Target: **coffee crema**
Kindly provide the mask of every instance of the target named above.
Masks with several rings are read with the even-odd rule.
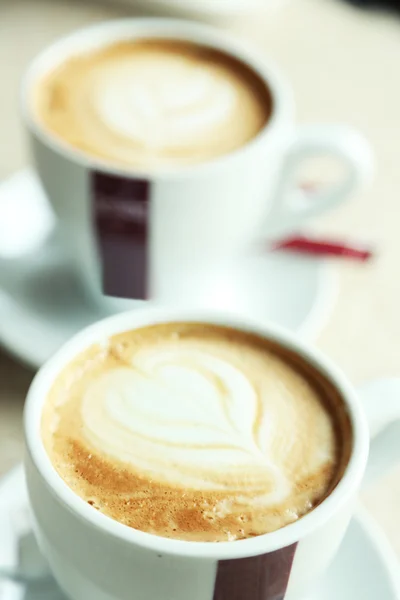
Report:
[[[234,57],[214,49],[184,41],[156,39],[145,39],[136,41],[125,41],[71,57],[41,79],[35,86],[33,104],[35,116],[48,130],[72,146],[86,153],[118,165],[149,168],[174,166],[202,162],[231,152],[243,146],[258,134],[268,121],[271,113],[271,96],[265,84],[255,71]]]
[[[350,456],[352,441],[351,427],[344,403],[332,384],[297,355],[259,336],[224,327],[199,323],[171,323],[154,325],[116,335],[103,343],[94,345],[75,358],[56,379],[46,401],[42,418],[42,435],[46,450],[56,470],[72,490],[96,509],[125,525],[160,536],[193,541],[231,541],[271,532],[295,521],[318,505],[334,488],[342,476]]]

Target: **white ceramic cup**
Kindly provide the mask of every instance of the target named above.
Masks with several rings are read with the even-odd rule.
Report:
[[[129,19],[96,25],[72,34],[49,47],[34,60],[24,79],[22,89],[22,113],[29,132],[34,162],[58,220],[58,231],[66,251],[78,269],[92,297],[103,303],[105,295],[122,298],[153,299],[168,302],[183,294],[203,288],[217,271],[232,263],[255,242],[295,227],[305,219],[322,212],[347,198],[371,172],[372,162],[369,145],[361,135],[348,127],[336,125],[314,125],[294,128],[294,104],[291,92],[282,74],[266,59],[215,29],[201,24],[163,19]],[[251,142],[234,152],[203,164],[145,171],[114,166],[76,150],[44,129],[35,117],[32,108],[32,91],[44,74],[72,56],[122,39],[137,39],[144,37],[188,40],[219,49],[238,58],[260,74],[271,92],[273,103],[272,115],[266,126]],[[311,196],[290,193],[295,175],[305,158],[329,154],[345,166],[343,179]]]
[[[206,311],[145,308],[111,317],[92,326],[78,334],[59,351],[38,373],[28,393],[24,419],[27,450],[25,464],[28,489],[38,541],[61,588],[74,600],[212,600],[300,600],[327,566],[338,548],[352,514],[367,462],[369,430],[361,400],[343,374],[328,360],[288,333],[278,328]],[[274,340],[296,352],[332,381],[346,403],[353,430],[353,448],[348,466],[339,484],[319,506],[297,521],[279,530],[256,537],[233,542],[208,543],[173,540],[132,529],[96,511],[70,489],[53,467],[42,442],[40,425],[43,406],[53,382],[63,368],[86,347],[115,333],[151,324],[176,320],[214,323],[253,332]],[[369,388],[365,394],[365,407],[373,419],[371,426],[375,434],[400,415],[399,397],[400,381],[395,381]],[[378,449],[378,455],[372,453],[373,467],[379,464],[382,472],[383,460],[390,453]]]

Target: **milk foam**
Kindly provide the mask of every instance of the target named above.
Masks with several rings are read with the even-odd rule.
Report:
[[[44,77],[35,90],[34,107],[39,120],[51,131],[65,141],[87,153],[124,165],[152,167],[201,162],[230,152],[244,145],[258,134],[268,121],[271,111],[271,97],[261,78],[246,65],[224,53],[188,42],[149,39],[143,40],[122,42],[71,58]]]
[[[161,150],[171,145],[171,140],[177,150],[192,146],[193,140],[210,136],[215,127],[230,121],[238,100],[234,86],[211,70],[201,69],[183,57],[165,55],[127,61],[100,72],[93,90],[93,102],[100,120],[116,134],[128,138],[133,142],[153,150]]]
[[[318,504],[335,484],[348,458],[348,452],[320,390],[307,373],[303,374],[258,338],[217,327],[192,324],[172,324],[151,327],[117,336],[100,347],[93,347],[76,359],[56,381],[45,407],[42,428],[45,444],[56,468],[71,488],[105,513],[136,528],[166,536],[201,540],[238,539],[271,531],[295,520]],[[339,405],[339,420],[346,422],[343,406]]]
[[[241,490],[245,493],[263,494],[264,501],[282,499],[289,493],[290,485],[274,455],[272,430],[279,431],[280,411],[266,407],[248,378],[236,367],[210,353],[193,350],[186,350],[167,346],[143,353],[134,358],[131,367],[118,368],[106,373],[90,386],[84,397],[82,408],[84,435],[100,451],[170,484],[186,488],[221,490]]]

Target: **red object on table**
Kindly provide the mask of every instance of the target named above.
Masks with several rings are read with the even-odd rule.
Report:
[[[273,243],[270,247],[271,251],[283,250],[301,254],[301,253],[323,257],[339,257],[348,259],[352,259],[364,262],[373,257],[374,253],[370,248],[357,245],[330,240],[310,238],[306,236],[296,235]]]

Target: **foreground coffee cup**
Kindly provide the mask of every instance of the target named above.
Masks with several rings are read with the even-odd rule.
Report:
[[[25,429],[27,452],[25,464],[28,488],[38,540],[56,578],[63,590],[74,600],[129,600],[134,596],[146,600],[229,600],[233,597],[237,600],[300,600],[332,559],[344,534],[352,513],[367,462],[369,431],[362,405],[351,386],[337,368],[321,355],[290,335],[276,328],[210,312],[144,309],[115,316],[98,323],[82,332],[65,345],[37,375],[28,394],[25,415]],[[256,336],[267,344],[274,344],[316,372],[340,398],[348,423],[351,442],[345,468],[334,488],[315,508],[297,520],[272,532],[234,541],[208,542],[184,541],[137,530],[105,515],[72,490],[58,473],[44,444],[43,410],[55,383],[59,386],[60,376],[65,381],[76,358],[94,345],[107,351],[108,339],[121,333],[161,324],[170,327],[175,322],[202,325],[206,328],[228,328],[242,335]],[[365,407],[371,418],[370,429],[376,433],[400,414],[393,397],[383,395],[379,386],[365,396]],[[384,457],[375,455],[374,448],[370,458],[381,465]],[[57,427],[57,420],[49,424],[54,432]]]
[[[104,296],[170,301],[190,289],[201,289],[211,277],[247,251],[252,244],[293,227],[347,198],[371,172],[371,158],[368,143],[358,134],[345,126],[309,126],[294,130],[294,107],[290,91],[281,73],[266,60],[216,30],[200,24],[158,19],[135,19],[100,24],[73,34],[47,48],[31,65],[23,82],[22,113],[30,134],[34,162],[57,217],[60,238],[93,298],[102,301]],[[344,164],[346,173],[341,181],[308,197],[290,194],[296,172],[304,158],[323,154],[335,157]],[[81,86],[96,95],[93,108],[82,97],[83,116],[64,100]],[[49,110],[49,93],[52,106],[58,102],[65,109],[59,118]],[[166,152],[146,151],[158,145]],[[93,71],[99,76],[90,89]],[[156,118],[151,112],[156,94]],[[132,86],[125,84],[132,71]],[[204,65],[215,65],[208,74]]]
[[[95,344],[78,355],[57,377],[44,405],[41,431],[43,442],[53,465],[66,484],[94,509],[134,529],[173,539],[201,542],[225,542],[250,538],[277,530],[303,517],[327,498],[342,478],[350,458],[353,436],[346,405],[334,386],[306,361],[265,337],[230,327],[186,321],[148,325],[111,336],[100,346]]]

